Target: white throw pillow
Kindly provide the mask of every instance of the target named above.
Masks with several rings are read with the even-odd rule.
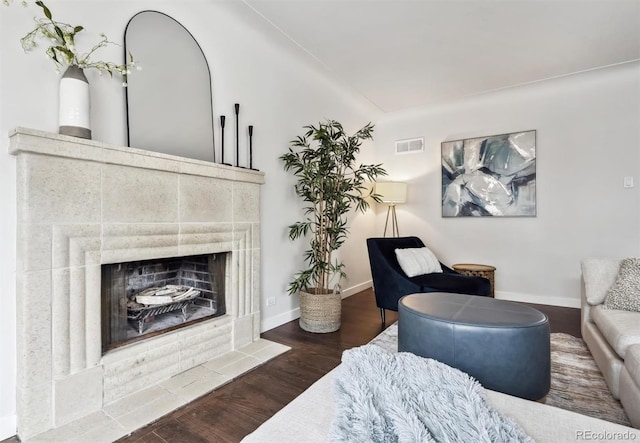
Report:
[[[408,277],[412,277],[430,273],[443,273],[442,269],[438,260],[432,252],[426,247],[420,248],[413,248],[395,249],[395,253],[399,264],[402,269]]]

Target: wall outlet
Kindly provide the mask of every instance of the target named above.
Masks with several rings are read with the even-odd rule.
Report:
[[[276,305],[276,297],[274,296],[270,296],[272,297],[268,297],[266,302],[266,306],[272,306]]]
[[[626,188],[633,188],[634,186],[634,177],[632,176],[625,176],[623,180],[623,187]]]

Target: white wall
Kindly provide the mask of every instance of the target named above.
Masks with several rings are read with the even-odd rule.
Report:
[[[640,136],[640,64],[634,63],[508,89],[465,99],[448,105],[387,114],[378,121],[377,160],[383,162],[393,180],[409,182],[408,204],[397,207],[401,235],[418,235],[447,264],[466,262],[496,265],[496,297],[501,298],[575,307],[579,306],[580,284],[580,259],[594,256],[636,256],[640,254],[639,162]],[[441,176],[440,145],[441,141],[527,130],[537,129],[537,216],[533,218],[441,218]],[[425,153],[394,156],[394,140],[425,136]],[[632,189],[623,189],[623,176],[633,176],[637,185]],[[383,226],[384,218],[381,214],[377,220],[378,229]]]
[[[77,46],[92,43],[102,31],[113,41],[122,42],[124,29],[129,18],[141,10],[152,9],[169,14],[187,28],[201,45],[212,71],[214,118],[224,113],[233,123],[233,103],[241,103],[241,127],[254,124],[254,166],[266,172],[266,184],[262,189],[262,250],[263,330],[296,317],[298,299],[284,294],[288,281],[301,266],[303,242],[292,244],[286,236],[286,227],[301,215],[300,206],[293,194],[293,178],[283,171],[278,156],[286,152],[289,141],[302,132],[302,126],[330,117],[341,121],[349,132],[376,118],[379,112],[367,102],[333,81],[320,68],[297,57],[298,49],[277,35],[263,33],[264,23],[238,1],[86,1],[48,0],[47,4],[57,19],[74,24],[82,24],[87,30],[77,38]],[[19,45],[19,38],[31,29],[32,17],[40,13],[35,7],[24,9],[17,0],[10,8],[0,7],[0,134],[7,134],[10,129],[21,126],[57,132],[57,104],[58,78],[50,61],[46,60],[40,48],[25,56]],[[13,435],[15,431],[15,271],[15,160],[7,154],[8,140],[4,135],[0,140],[0,185],[2,189],[0,231],[0,341],[0,439]],[[118,82],[89,71],[87,75],[91,86],[93,139],[123,145],[126,139],[124,91]],[[347,255],[347,267],[354,277],[346,286],[359,284],[368,279],[368,262]],[[355,230],[362,239],[373,230],[373,215],[355,216]],[[100,58],[120,61],[122,48],[114,47],[102,51]],[[276,296],[277,305],[266,308],[265,301],[268,296]],[[232,142],[232,131],[228,125],[225,139],[228,148]],[[371,144],[364,148],[363,157],[373,157]],[[184,66],[172,66],[178,77]],[[216,131],[216,144],[221,141]]]

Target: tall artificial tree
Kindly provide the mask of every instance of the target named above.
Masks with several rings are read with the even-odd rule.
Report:
[[[356,164],[356,158],[363,141],[372,139],[373,125],[369,123],[353,135],[348,136],[339,122],[331,120],[314,125],[305,126],[306,133],[292,141],[288,153],[281,156],[285,170],[292,172],[296,176],[295,193],[305,201],[305,219],[288,226],[290,240],[309,236],[309,248],[305,253],[306,269],[299,272],[289,286],[289,293],[293,294],[301,290],[316,294],[326,294],[331,292],[331,283],[337,277],[339,281],[346,276],[343,263],[334,257],[334,251],[338,250],[348,236],[347,215],[352,208],[363,213],[369,206],[366,198],[371,197],[376,201],[380,201],[377,195],[368,190],[367,181],[372,182],[380,175],[387,175],[381,164]]]

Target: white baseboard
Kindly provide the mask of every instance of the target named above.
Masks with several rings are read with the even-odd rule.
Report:
[[[264,332],[296,319],[300,317],[300,311],[299,307],[294,309],[268,318],[262,319],[261,324],[261,332]]]
[[[261,332],[264,332],[296,319],[300,318],[300,312],[299,308],[295,308],[295,309],[261,320]],[[343,299],[362,291],[372,286],[372,281],[368,279],[368,281],[355,285],[343,290],[342,295]]]
[[[367,289],[371,287],[372,287],[372,280],[369,280],[364,282],[350,287],[342,291],[342,297],[343,299]]]
[[[11,416],[0,417],[0,440],[4,440],[13,436],[17,433],[16,419],[16,415],[9,415]]]
[[[577,308],[581,308],[581,303],[580,299],[576,299],[564,297],[550,296],[527,294],[502,291],[496,291],[495,296],[496,299],[538,304],[564,307]]]

